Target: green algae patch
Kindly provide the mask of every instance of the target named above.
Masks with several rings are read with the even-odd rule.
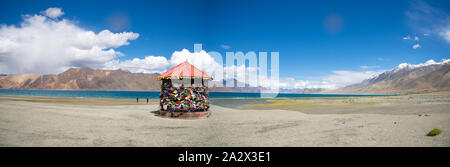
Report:
[[[250,105],[257,106],[295,106],[302,107],[321,106],[371,106],[377,104],[375,103],[323,103],[315,102],[317,103],[311,102],[297,102],[286,100],[277,100],[269,99],[271,100],[266,100],[267,103],[261,104],[252,104]]]
[[[428,136],[436,136],[440,134],[442,132],[440,131],[442,130],[438,129],[435,128],[431,130],[427,135]]]

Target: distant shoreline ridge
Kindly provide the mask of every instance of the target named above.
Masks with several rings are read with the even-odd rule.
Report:
[[[87,98],[121,98],[125,99],[140,98],[144,98],[159,99],[160,91],[110,91],[76,90],[35,90],[13,89],[0,89],[0,95],[10,95],[33,96],[56,97],[64,97]],[[279,93],[276,98],[300,98],[323,97],[359,97],[382,96],[396,96],[394,95],[368,95],[346,94],[299,94],[283,93]],[[261,93],[255,93],[233,92],[210,92],[210,98],[227,98],[229,99],[233,98],[235,99],[239,98],[243,99],[252,98],[260,98]]]

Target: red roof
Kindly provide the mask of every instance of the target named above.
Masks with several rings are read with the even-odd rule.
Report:
[[[177,78],[175,79],[182,78],[197,78],[212,79],[212,77],[208,75],[204,72],[200,70],[191,64],[186,61],[185,61],[174,67],[165,72],[157,77],[158,80],[165,79],[172,79]]]

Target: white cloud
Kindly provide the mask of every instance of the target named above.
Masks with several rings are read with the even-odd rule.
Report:
[[[258,69],[257,67],[248,67],[244,65],[236,66],[237,65],[233,65],[229,66],[223,67],[223,71],[225,72],[224,79],[227,80],[231,80],[235,79],[239,82],[247,84],[254,87],[261,86],[258,84],[268,83],[272,82],[266,77],[260,79],[260,83],[257,82],[258,77],[257,73]]]
[[[69,20],[64,19],[60,20],[56,19],[50,19],[42,15],[25,15],[19,26],[9,25],[0,25],[0,73],[59,73],[71,67],[85,67],[102,68],[104,64],[113,60],[118,55],[123,55],[114,49],[129,44],[129,41],[138,38],[139,34],[131,32],[113,33],[108,30],[104,30],[98,33],[84,29]],[[57,15],[48,14],[49,16],[56,17]],[[47,11],[51,14],[54,9]]]
[[[280,88],[287,89],[321,88],[330,89],[334,89],[360,82],[384,71],[365,71],[361,72],[341,70],[332,71],[332,74],[324,76],[317,80],[296,80],[292,78],[281,78],[277,81],[267,78],[260,78],[259,83],[248,83],[248,78],[257,77],[249,75],[256,75],[257,68],[251,67],[245,67],[244,65],[238,66],[227,66],[223,67],[223,65],[216,62],[207,52],[203,50],[199,52],[191,52],[185,48],[180,51],[175,51],[169,61],[170,66],[174,66],[187,60],[189,62],[200,69],[210,74],[216,70],[223,68],[225,80],[235,79],[239,82],[245,83],[247,79],[247,84],[254,87],[259,85],[260,86],[269,88],[276,84],[280,85]],[[380,66],[366,66],[369,68],[376,68]],[[235,75],[230,72],[236,71]]]
[[[285,89],[297,89],[314,88],[331,89],[335,89],[343,87],[348,85],[353,84],[359,83],[366,79],[368,79],[384,72],[384,70],[376,71],[361,71],[363,72],[344,70],[336,70],[330,72],[333,74],[323,76],[318,79],[312,80],[297,80],[293,78],[280,78],[279,83],[280,88]],[[269,84],[265,86],[271,86]]]
[[[49,8],[44,11],[41,11],[42,14],[51,18],[54,19],[58,18],[58,17],[63,15],[64,13],[61,8]]]
[[[164,57],[160,56],[147,56],[143,59],[135,58],[131,60],[123,60],[125,61],[113,60],[108,62],[104,64],[104,69],[126,69],[132,72],[136,72],[153,73],[155,72],[160,73],[164,72],[168,68],[173,67],[185,61],[187,61],[192,64],[196,67],[210,75],[213,75],[215,72],[222,71],[223,65],[215,61],[213,57],[209,55],[206,51],[202,50],[198,52],[191,52],[185,48],[180,51],[174,51],[169,60]]]
[[[365,71],[361,72],[353,71],[339,70],[335,70],[337,71],[332,71],[333,74],[325,77],[323,79],[325,82],[334,84],[336,88],[342,87],[348,85],[358,83],[366,79],[376,76],[376,75],[381,73],[383,71]]]
[[[333,74],[322,76],[321,78],[313,80],[297,80],[293,78],[280,78],[279,82],[280,88],[285,89],[297,89],[314,88],[335,89],[347,86],[353,84],[359,83],[365,80],[376,76],[388,70],[368,71],[358,71],[340,70],[336,70],[330,72]],[[424,63],[420,64],[415,64],[401,63],[396,67],[391,70],[394,72],[405,68],[409,68],[409,69],[431,65],[446,64],[450,63],[450,59],[442,59],[441,61],[437,62],[433,60],[429,60]],[[267,86],[271,86],[268,83]]]
[[[417,48],[421,47],[420,44],[415,44],[411,47],[414,49],[418,49]],[[410,36],[409,35],[405,37],[403,37],[403,40],[408,40],[406,41],[412,40]],[[413,38],[414,41],[419,41],[419,37],[418,36],[414,36],[414,40]],[[411,41],[410,43],[412,43]],[[361,68],[363,68],[362,66]]]
[[[359,67],[362,69],[367,69],[374,68],[378,68],[381,66],[370,66],[364,65]]]
[[[447,11],[434,7],[430,5],[424,1],[420,0],[416,0],[411,2],[410,8],[406,11],[406,15],[409,19],[409,24],[417,31],[424,34],[424,36],[428,36],[429,33],[438,34],[450,44],[450,16]]]
[[[198,52],[190,52],[190,51],[186,49],[182,49],[181,51],[174,51],[169,61],[170,65],[173,66],[177,65],[185,61],[187,61],[192,64],[196,67],[205,72],[211,75],[221,68],[223,68],[223,65],[216,62],[213,57],[209,55],[206,51],[202,50]]]
[[[336,87],[334,84],[319,80],[297,80],[293,78],[280,78],[279,85],[281,89],[297,89],[314,88],[333,89],[337,88]]]
[[[153,73],[161,73],[165,71],[165,70],[169,65],[169,63],[165,57],[159,56],[147,56],[143,59],[135,58],[131,60],[124,60],[126,61],[113,60],[108,62],[104,64],[104,69],[126,69],[132,72]]]
[[[230,49],[232,47],[228,45],[221,44],[220,46],[222,46],[220,47],[226,50]]]
[[[143,59],[136,58],[132,60],[127,60],[123,61],[115,60],[109,62],[105,64],[105,68],[110,69],[127,69],[133,72],[163,72],[167,68],[175,66],[182,62],[187,61],[203,71],[211,75],[215,72],[224,72],[224,79],[228,81],[235,79],[239,82],[248,84],[253,87],[260,86],[268,88],[273,88],[273,86],[277,84],[280,88],[287,89],[321,88],[328,89],[334,89],[360,82],[382,72],[383,71],[365,71],[361,72],[341,70],[331,71],[332,74],[324,76],[316,80],[296,80],[293,78],[281,78],[277,81],[266,77],[259,79],[259,83],[249,83],[249,78],[256,78],[259,76],[253,76],[258,69],[254,67],[247,67],[243,65],[239,66],[224,66],[215,61],[206,51],[202,50],[199,52],[191,52],[185,48],[180,51],[175,51],[168,61],[165,57],[157,56],[148,56]],[[374,68],[379,66],[366,66],[369,68]],[[232,75],[233,70],[237,73]]]
[[[442,31],[440,34],[443,38],[449,42],[450,42],[450,27],[449,29]]]
[[[79,48],[88,49],[94,46],[98,46],[104,48],[111,48],[109,47],[117,48],[121,46],[128,45],[129,45],[129,40],[133,40],[137,38],[139,34],[131,32],[112,33],[112,32],[108,30],[104,30],[96,34],[91,31],[84,31],[80,32],[73,36],[73,44]]]

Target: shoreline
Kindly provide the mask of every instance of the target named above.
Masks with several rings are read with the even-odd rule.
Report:
[[[152,91],[144,90],[86,90],[82,89],[78,90],[74,90],[54,89],[6,89],[0,88],[0,92],[1,90],[8,91],[8,90],[15,91],[71,91],[78,92],[76,91],[83,92],[138,92],[142,93],[143,92],[154,93],[158,93],[161,91],[159,90]],[[363,93],[359,94],[351,92],[345,93],[340,92],[336,93],[293,93],[282,92],[278,93],[263,93],[266,94],[273,94],[294,95],[328,95],[333,96],[331,95],[344,96],[346,95],[351,96],[393,96],[404,95],[402,94],[389,94],[391,93],[381,94],[377,93],[371,94]],[[214,91],[210,91],[208,92],[215,93],[226,93],[255,94],[259,94],[262,92],[242,92],[234,91],[226,92]],[[428,93],[432,93],[434,92],[430,92]]]

